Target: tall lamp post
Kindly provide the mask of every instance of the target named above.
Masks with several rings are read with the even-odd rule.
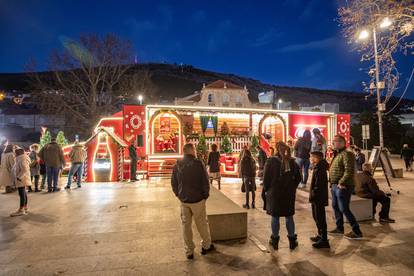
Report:
[[[382,116],[382,112],[385,111],[385,107],[381,100],[381,94],[380,89],[384,88],[383,82],[380,82],[380,77],[379,75],[380,69],[378,57],[377,40],[377,36],[376,27],[375,25],[372,29],[373,40],[374,46],[375,71],[375,85],[377,97],[377,111],[379,130],[379,136],[380,148],[384,148],[383,124]],[[386,16],[380,23],[379,27],[383,29],[389,27],[392,23],[390,19]],[[369,36],[369,32],[366,30],[362,30],[359,34],[358,38],[361,40],[366,40]]]
[[[143,97],[144,96],[140,95],[138,97],[139,104],[142,105],[143,101]]]

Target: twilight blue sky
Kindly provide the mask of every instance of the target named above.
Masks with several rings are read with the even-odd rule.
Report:
[[[59,37],[63,36],[76,39],[80,33],[103,33],[113,32],[133,42],[139,62],[163,62],[191,64],[199,68],[240,75],[279,85],[311,87],[361,91],[361,81],[368,80],[363,70],[369,65],[359,63],[359,55],[351,50],[342,37],[336,20],[339,0],[309,0],[215,1],[198,1],[184,0],[180,1],[98,0],[71,1],[67,0],[0,0],[0,72],[22,72],[29,59],[34,57],[40,64],[42,70],[46,68],[45,61],[52,49],[62,47]],[[400,86],[404,86],[414,63],[413,57],[404,57],[400,67],[402,75]],[[414,85],[410,86],[409,98],[414,98]]]

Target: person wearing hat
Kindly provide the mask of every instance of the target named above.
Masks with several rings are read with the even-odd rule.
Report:
[[[60,170],[64,167],[65,163],[63,151],[59,144],[56,143],[56,138],[52,138],[50,143],[47,144],[40,150],[39,155],[41,159],[45,162],[47,174],[48,192],[59,192],[58,184],[59,174]]]

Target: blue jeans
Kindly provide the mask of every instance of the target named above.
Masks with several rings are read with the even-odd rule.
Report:
[[[75,174],[76,172],[77,176],[77,186],[80,187],[81,187],[81,183],[83,171],[83,163],[73,163],[71,166],[68,176],[67,188],[68,187],[70,187],[72,182],[73,177]]]
[[[288,234],[289,237],[294,237],[295,235],[295,225],[294,221],[293,216],[287,216],[289,217],[285,217],[286,227]],[[271,222],[272,236],[275,237],[279,237],[279,232],[280,228],[279,217],[276,217],[272,216]]]
[[[301,172],[302,172],[302,181],[301,183],[306,185],[308,178],[309,169],[310,165],[310,160],[308,159],[296,158],[296,162],[299,167]],[[302,171],[303,168],[303,173]]]
[[[341,189],[337,187],[339,185],[333,184],[331,189],[332,197],[332,206],[334,210],[335,214],[336,222],[337,229],[343,231],[344,229],[344,223],[343,216],[345,215],[351,226],[354,233],[361,234],[360,230],[359,225],[356,220],[349,207],[352,193],[349,188]]]
[[[57,190],[58,186],[58,180],[60,168],[58,167],[51,167],[47,166],[46,171],[47,169],[47,176],[48,190],[53,190],[51,189]],[[53,188],[52,186],[53,183]]]

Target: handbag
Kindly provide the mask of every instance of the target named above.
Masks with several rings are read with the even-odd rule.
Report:
[[[246,192],[245,187],[244,181],[242,177],[241,191],[243,193],[245,193]]]

